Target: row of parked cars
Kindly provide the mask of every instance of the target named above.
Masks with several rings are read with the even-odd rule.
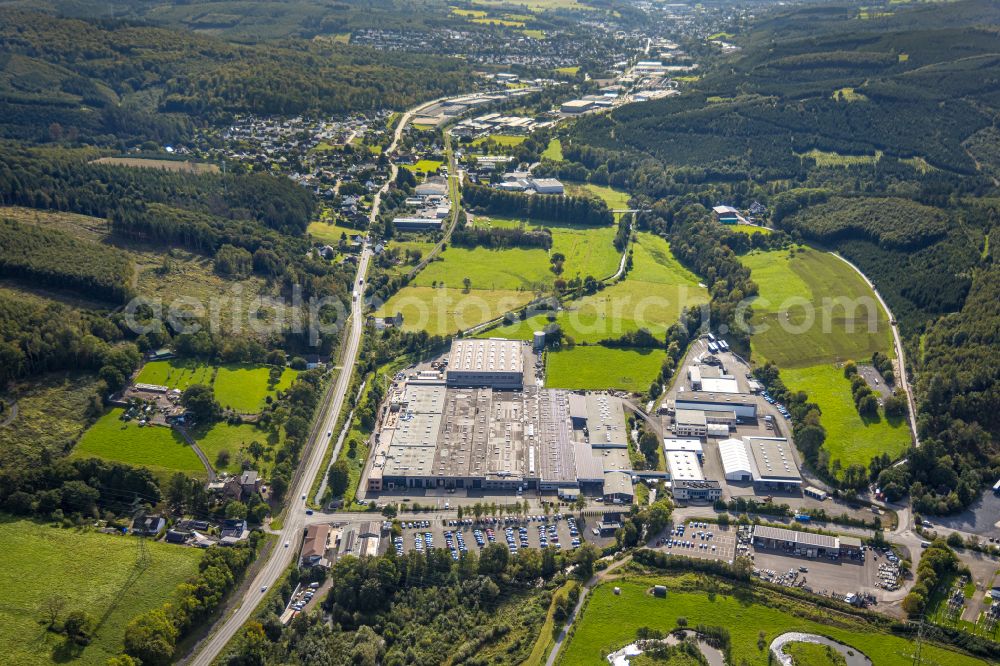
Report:
[[[319,586],[319,582],[313,582],[293,596],[289,604],[289,608],[297,612],[301,612],[305,607],[314,597]]]
[[[774,405],[784,418],[790,419],[790,414],[783,404],[779,402],[774,398],[769,395],[767,391],[762,392],[762,397],[770,404]]]

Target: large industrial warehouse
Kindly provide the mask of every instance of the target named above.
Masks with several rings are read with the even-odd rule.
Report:
[[[750,436],[740,439],[733,438],[719,442],[719,450],[723,465],[726,481],[745,482],[752,481],[755,487],[765,490],[793,490],[802,485],[802,478],[794,459],[790,445],[785,438]]]
[[[628,433],[622,400],[612,395],[540,388],[524,380],[524,369],[534,364],[530,345],[519,341],[487,339],[454,341],[441,371],[415,373],[394,383],[379,420],[367,488],[372,492],[409,488],[481,489],[486,490],[550,490],[575,489],[616,502],[632,501],[632,471],[628,454]]]

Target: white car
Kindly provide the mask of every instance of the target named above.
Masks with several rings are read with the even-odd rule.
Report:
[[[286,541],[284,544],[284,547],[287,548],[290,546],[290,541]]]
[[[327,434],[328,439],[329,438],[332,437],[332,430],[329,430]]]
[[[267,586],[266,585],[261,587],[261,593],[262,593],[266,592],[267,588]]]

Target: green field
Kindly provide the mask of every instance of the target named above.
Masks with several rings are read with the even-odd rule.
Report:
[[[698,285],[697,277],[678,263],[665,239],[646,233],[639,233],[633,246],[633,267],[625,279],[598,292],[566,305],[564,310],[558,313],[555,320],[566,334],[573,337],[576,342],[594,343],[645,328],[657,335],[662,334],[677,319],[684,308],[708,302],[708,291]],[[541,314],[523,321],[496,329],[488,334],[517,339],[530,340],[534,331],[541,330],[550,323],[547,314]]]
[[[574,76],[579,72],[580,68],[579,66],[569,66],[567,67],[560,67],[555,69],[556,73]]]
[[[771,230],[767,228],[748,224],[738,224],[734,225],[726,225],[726,228],[732,231],[749,235],[752,234],[761,233],[766,235],[771,233]]]
[[[793,664],[806,664],[810,666],[846,666],[846,658],[831,647],[815,643],[795,642],[785,646],[784,652],[793,658]]]
[[[519,145],[525,141],[528,137],[521,135],[506,135],[498,134],[485,137],[481,137],[474,140],[471,144],[473,146],[480,146],[490,140],[498,146],[513,147]]]
[[[224,408],[230,408],[245,414],[258,412],[264,407],[267,396],[288,388],[298,373],[286,367],[277,385],[273,388],[268,388],[269,366],[250,366],[236,365],[212,366],[190,359],[172,359],[164,361],[151,361],[144,366],[137,377],[137,382],[162,385],[182,390],[194,384],[211,385],[216,398]]]
[[[628,209],[628,203],[631,196],[628,192],[611,187],[590,183],[566,183],[566,194],[574,196],[595,196],[601,199],[607,204],[610,209]]]
[[[861,651],[880,666],[907,666],[912,663],[913,644],[901,638],[878,632],[869,626],[845,616],[839,617],[837,625],[821,623],[832,613],[800,603],[793,603],[794,613],[720,594],[714,596],[704,592],[669,590],[665,599],[652,596],[648,591],[652,584],[670,580],[651,579],[647,582],[636,580],[621,580],[597,586],[592,592],[582,616],[577,619],[574,633],[563,649],[558,663],[568,666],[591,664],[597,666],[608,663],[603,655],[636,640],[636,630],[643,626],[668,631],[676,627],[677,618],[685,617],[689,626],[700,624],[725,627],[730,631],[733,662],[764,666],[769,663],[767,649],[757,649],[758,632],[763,631],[767,643],[786,631],[812,632],[828,636]],[[985,662],[925,643],[922,656],[929,662],[951,666],[966,666]],[[617,597],[612,590],[617,586],[622,591]]]
[[[829,451],[831,462],[839,459],[843,468],[856,463],[866,467],[873,456],[886,452],[895,460],[909,445],[911,440],[909,427],[905,418],[888,420],[884,415],[871,419],[861,417],[854,405],[848,380],[844,378],[842,369],[833,364],[783,370],[781,376],[788,387],[807,391],[811,400],[818,404],[822,413],[821,422],[828,433],[823,447]]]
[[[877,152],[873,155],[845,155],[834,152],[826,152],[815,149],[811,150],[798,156],[801,157],[806,157],[814,159],[818,167],[843,167],[870,164],[875,164],[882,156],[882,152]]]
[[[376,312],[374,316],[386,316],[402,312],[404,319],[403,329],[407,331],[426,331],[432,335],[446,335],[498,317],[509,311],[519,308],[532,300],[535,295],[530,291],[476,289],[474,284],[470,293],[465,293],[463,287],[435,288],[427,286],[408,286],[398,292]]]
[[[612,275],[618,268],[621,255],[614,247],[615,228],[611,226],[603,227],[583,227],[570,224],[496,217],[477,217],[474,224],[478,227],[514,227],[525,226],[529,228],[541,227],[549,230],[552,235],[552,253],[562,253],[565,257],[561,278],[568,280],[577,277],[583,278],[590,276],[600,279]],[[552,282],[556,276],[549,270],[546,279]]]
[[[640,393],[648,390],[651,383],[659,373],[666,354],[659,350],[612,349],[600,346],[577,346],[573,348],[546,352],[546,388],[584,389],[589,390],[618,389]]]
[[[541,154],[541,158],[554,161],[563,161],[564,158],[562,148],[561,140],[557,138],[553,138],[549,142],[545,150]]]
[[[404,167],[412,172],[429,174],[436,173],[438,170],[444,163],[443,161],[422,159],[413,165],[404,165]]]
[[[310,223],[308,229],[308,233],[314,238],[322,242],[335,246],[340,242],[342,234],[349,239],[353,234],[366,233],[362,230],[358,230],[353,228],[325,222],[319,221]]]
[[[504,290],[531,289],[551,284],[555,276],[550,270],[550,264],[547,252],[542,249],[532,249],[514,248],[502,250],[494,250],[482,247],[468,248],[450,246],[441,256],[444,260],[432,262],[413,279],[412,285],[428,287],[436,285],[462,289],[467,276],[471,281],[471,290]]]
[[[281,377],[273,388],[268,387],[270,366],[249,367],[245,366],[228,365],[218,368],[213,388],[216,398],[224,408],[232,408],[238,412],[246,414],[259,412],[264,406],[268,395],[274,396],[277,392],[286,390],[294,380],[298,372],[287,367],[283,369]]]
[[[135,569],[137,550],[134,538],[84,531],[59,529],[23,520],[0,518],[0,586],[5,591],[0,606],[0,652],[3,662],[22,666],[70,662],[82,665],[101,665],[121,651],[125,626],[133,617],[159,606],[169,599],[177,585],[197,573],[201,551],[151,541],[147,546],[151,563],[144,569]],[[47,599],[62,596],[66,602],[64,614],[82,609],[99,625],[92,643],[80,652],[64,646],[64,640],[40,624]]]
[[[205,469],[194,451],[181,436],[169,428],[161,426],[149,426],[141,427],[134,421],[127,422],[120,420],[123,409],[115,408],[102,417],[83,434],[72,453],[74,457],[95,457],[148,468],[157,473],[185,472],[197,476],[204,476]]]
[[[853,359],[868,359],[876,350],[892,354],[891,329],[885,312],[861,277],[849,266],[834,255],[809,248],[799,248],[793,254],[788,251],[754,252],[742,258],[752,272],[752,278],[759,287],[759,297],[753,301],[753,325],[752,350],[758,361],[772,360],[782,368],[804,367]]]

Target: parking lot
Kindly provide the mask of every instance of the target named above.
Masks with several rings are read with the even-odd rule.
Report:
[[[402,521],[403,533],[394,540],[387,540],[399,555],[413,550],[424,551],[430,548],[443,548],[451,551],[453,559],[458,559],[461,552],[477,551],[492,543],[499,543],[507,546],[513,554],[523,548],[536,548],[552,547],[569,550],[582,542],[582,529],[578,529],[575,517],[556,515],[561,517],[532,516],[483,519],[478,523],[471,519],[458,520]]]
[[[732,527],[721,527],[714,524],[697,521],[691,521],[687,523],[672,527],[665,536],[658,540],[656,546],[659,550],[672,554],[695,558],[708,559],[730,562],[735,558],[736,546],[736,530]]]

